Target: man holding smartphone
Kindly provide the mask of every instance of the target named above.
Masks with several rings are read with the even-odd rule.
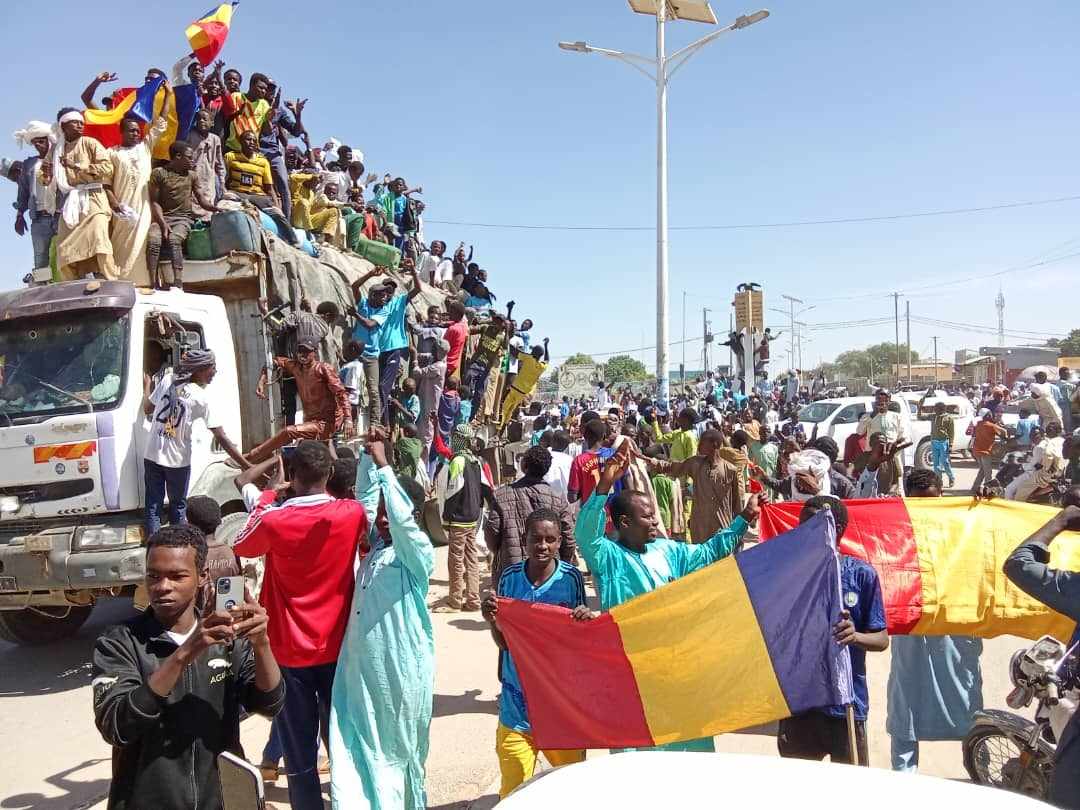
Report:
[[[98,638],[93,655],[93,688],[95,722],[104,739],[113,746],[113,774],[108,803],[109,810],[151,807],[163,810],[185,810],[194,807],[217,810],[223,806],[216,757],[224,751],[240,752],[239,731],[240,709],[273,717],[284,704],[285,686],[267,637],[267,614],[245,588],[235,610],[208,612],[205,596],[208,583],[207,546],[202,531],[186,523],[160,529],[147,541],[146,580],[150,607],[135,620],[109,628]]]

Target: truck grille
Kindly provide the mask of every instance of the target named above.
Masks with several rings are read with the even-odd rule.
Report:
[[[0,496],[15,496],[23,503],[37,503],[67,499],[90,493],[94,488],[94,480],[90,478],[83,478],[38,484],[31,484],[0,487]]]

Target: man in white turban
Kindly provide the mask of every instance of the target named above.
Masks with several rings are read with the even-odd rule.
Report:
[[[21,173],[19,178],[16,205],[15,232],[22,237],[27,233],[26,217],[29,216],[35,268],[49,266],[50,244],[57,231],[56,195],[50,187],[51,167],[45,159],[54,140],[52,128],[45,122],[35,120],[29,122],[26,127],[14,133],[14,139],[19,147],[31,146],[36,150],[36,154],[21,161]]]
[[[113,165],[109,152],[95,139],[83,136],[83,114],[72,108],[64,108],[58,115],[57,142],[50,152],[51,174],[50,186],[57,195],[60,213],[57,231],[57,269],[62,280],[76,280],[92,273],[96,278],[115,279],[116,273],[109,231],[111,212],[104,186],[112,181]]]

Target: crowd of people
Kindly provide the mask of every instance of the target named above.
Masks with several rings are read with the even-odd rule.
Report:
[[[212,351],[190,350],[173,369],[163,356],[148,359],[143,407],[151,428],[145,457],[147,554],[143,614],[102,634],[94,651],[94,710],[97,726],[115,751],[109,808],[221,807],[216,754],[237,750],[243,712],[274,717],[260,766],[268,781],[286,774],[293,809],[323,808],[319,774],[329,768],[334,806],[423,809],[435,660],[432,612],[478,611],[488,621],[497,651],[501,692],[494,740],[503,797],[534,774],[541,752],[553,767],[584,759],[585,751],[538,751],[517,669],[499,627],[498,596],[559,605],[579,621],[593,621],[589,585],[602,612],[745,549],[764,500],[800,501],[802,520],[831,509],[840,536],[847,525],[846,498],[940,497],[957,437],[945,410],[934,413],[935,469],[905,472],[900,454],[910,439],[883,389],[844,449],[828,436],[805,435],[798,409],[828,391],[823,375],[803,387],[797,373],[774,383],[763,366],[751,391],[712,371],[667,403],[601,385],[591,401],[536,403],[534,391],[549,362],[548,340],[534,341],[532,320],[515,321],[513,300],[501,311],[471,250],[424,238],[422,193],[398,176],[368,174],[362,152],[332,139],[314,147],[303,122],[307,99],[284,100],[279,85],[264,73],[249,74],[187,58],[168,76],[153,68],[145,81],[163,89],[164,104],[147,126],[132,117],[121,123],[121,143],[108,149],[84,132],[84,112],[65,106],[52,125],[33,120],[16,137],[37,153],[3,171],[18,184],[15,231],[31,235],[35,268],[55,263],[58,278],[126,279],[155,286],[183,286],[185,242],[197,223],[232,207],[262,210],[291,242],[304,230],[317,243],[343,249],[350,223],[360,222],[364,238],[401,251],[401,275],[378,265],[353,285],[355,311],[342,312],[334,301],[305,301],[286,317],[259,302],[279,351],[257,386],[281,385],[286,427],[246,453],[232,443],[206,390],[217,368]],[[919,740],[960,738],[982,705],[978,639],[895,637],[887,703],[894,769],[916,770]],[[867,563],[844,555],[840,579],[847,611],[836,618],[835,639],[852,650],[859,764],[868,764],[865,724],[869,708],[864,655],[889,647],[877,574]],[[1023,394],[1037,420],[1014,437],[1038,450],[1030,474],[1006,494],[1021,498],[1058,470],[1080,395],[1066,373],[1055,385],[1039,378]],[[188,498],[193,422],[202,420],[241,471],[235,481],[250,515],[231,548],[218,538],[221,510],[208,498]],[[781,756],[848,761],[846,708],[832,705],[782,721],[777,745]],[[155,155],[180,84],[193,86],[201,102],[187,132],[175,134],[166,159]],[[999,435],[1005,392],[993,389],[982,400],[973,445],[977,460]],[[501,448],[530,404],[534,413],[512,481],[501,485]],[[435,565],[433,532],[448,541],[449,596],[430,605],[429,588]],[[242,572],[253,575],[235,607],[218,610],[214,583]],[[410,318],[410,304],[426,286],[443,292],[445,302]],[[83,92],[86,110],[114,101],[95,97],[116,76],[102,72]],[[665,745],[672,750],[713,750],[712,738]],[[168,249],[171,273],[159,273],[161,252]]]

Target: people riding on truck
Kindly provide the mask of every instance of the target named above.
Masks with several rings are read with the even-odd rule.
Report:
[[[318,345],[311,337],[305,337],[299,340],[294,358],[274,357],[273,366],[292,375],[296,382],[298,396],[302,404],[304,419],[302,423],[286,426],[247,454],[249,463],[257,463],[266,459],[276,450],[292,442],[306,439],[329,441],[336,432],[343,430],[348,438],[352,436],[351,409],[347,393],[336,370],[328,364],[318,360],[316,356]],[[264,367],[259,378],[256,393],[261,398],[267,398],[268,373]]]
[[[185,522],[185,509],[191,470],[192,442],[192,424],[197,419],[201,419],[230,457],[243,469],[251,466],[225,433],[218,415],[205,391],[217,372],[214,351],[196,349],[187,352],[182,356],[178,370],[166,372],[151,391],[148,383],[142,407],[151,424],[145,452],[146,534],[153,535],[161,526],[161,514],[167,493],[169,500],[169,522],[174,525]]]

